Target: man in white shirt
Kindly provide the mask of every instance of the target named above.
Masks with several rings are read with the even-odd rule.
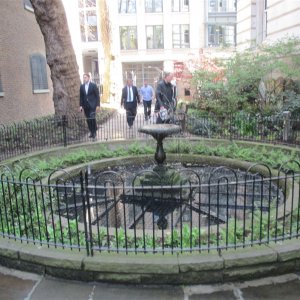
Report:
[[[126,115],[127,121],[129,128],[132,128],[137,112],[137,104],[140,103],[140,99],[138,91],[136,86],[133,85],[133,83],[132,79],[127,79],[127,83],[126,86],[122,89],[121,106],[123,106],[126,111]]]

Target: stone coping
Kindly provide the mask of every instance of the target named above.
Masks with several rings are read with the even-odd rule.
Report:
[[[283,242],[251,247],[201,253],[184,254],[133,254],[101,253],[95,252],[93,256],[87,256],[85,251],[65,249],[23,243],[9,239],[0,237],[0,265],[24,271],[53,276],[60,278],[87,281],[96,281],[120,283],[143,284],[203,284],[250,280],[262,277],[279,275],[294,272],[300,270],[300,241],[296,239]]]

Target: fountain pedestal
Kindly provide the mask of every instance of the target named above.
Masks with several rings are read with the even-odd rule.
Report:
[[[181,130],[180,126],[172,124],[149,124],[151,125],[146,125],[141,128],[138,129],[139,132],[151,135],[157,142],[156,152],[155,153],[154,158],[158,165],[162,165],[166,159],[166,155],[163,146],[163,141],[166,137],[176,133],[179,133]]]

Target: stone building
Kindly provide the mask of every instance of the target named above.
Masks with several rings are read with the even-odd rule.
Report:
[[[44,39],[37,23],[29,0],[6,0],[1,2],[0,7],[0,124],[6,124],[48,115],[53,114],[54,108],[52,97],[52,85],[50,77],[50,71],[46,63]]]

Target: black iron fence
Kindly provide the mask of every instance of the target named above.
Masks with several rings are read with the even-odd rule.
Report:
[[[120,173],[109,171],[91,175],[88,169],[71,178],[66,172],[54,172],[45,180],[39,179],[31,170],[25,169],[16,176],[6,167],[1,169],[0,192],[0,235],[6,238],[20,240],[25,243],[43,244],[48,246],[84,250],[89,256],[97,252],[122,252],[167,253],[218,250],[264,244],[300,236],[299,173],[281,167],[275,177],[266,165],[254,165],[243,172],[224,167],[200,169],[196,166],[190,169],[177,169],[176,183],[173,179],[166,184],[165,179],[153,170],[148,170],[128,178]],[[258,168],[264,168],[264,176],[260,175]]]
[[[232,115],[224,117],[193,117],[182,113],[175,116],[174,122],[182,127],[181,136],[188,137],[195,136],[211,138],[246,140],[274,143],[280,143],[296,145],[300,144],[300,120],[291,120],[286,118],[270,117],[253,117],[246,115]],[[0,160],[35,151],[60,146],[64,146],[91,141],[86,123],[85,117],[79,116],[70,116],[54,117],[4,126],[0,126]],[[138,132],[138,128],[146,124],[157,122],[154,115],[146,122],[142,114],[137,114],[134,125],[131,129],[127,126],[125,114],[119,114],[112,117],[104,117],[100,114],[98,117],[98,127],[96,140],[100,141],[145,138],[149,136]]]

